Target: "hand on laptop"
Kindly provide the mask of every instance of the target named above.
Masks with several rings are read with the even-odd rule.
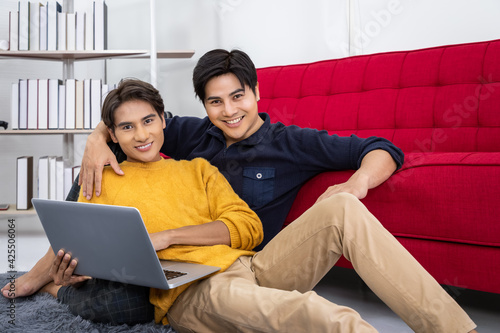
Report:
[[[164,231],[160,231],[162,232],[150,233],[149,232],[149,236],[151,240],[151,242],[156,252],[167,248],[170,246],[167,239],[167,233]]]
[[[74,275],[73,273],[77,265],[77,259],[72,259],[70,254],[61,249],[56,255],[49,273],[49,275],[52,279],[56,285],[69,286],[77,287],[87,280],[91,279],[91,277],[87,276]]]

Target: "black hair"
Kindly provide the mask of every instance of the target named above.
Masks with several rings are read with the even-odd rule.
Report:
[[[246,85],[250,87],[255,95],[257,82],[257,76],[256,69],[251,59],[245,52],[238,50],[229,51],[221,49],[216,49],[208,52],[200,58],[193,71],[193,83],[196,96],[204,103],[206,95],[205,92],[205,88],[208,81],[215,77],[230,73],[234,74],[238,79],[242,87]]]
[[[148,83],[137,79],[122,79],[117,88],[110,91],[107,95],[103,103],[101,115],[104,124],[109,128],[114,131],[115,128],[114,117],[116,109],[126,102],[136,100],[147,102],[153,107],[161,118],[164,116],[164,105],[163,100],[158,90]]]

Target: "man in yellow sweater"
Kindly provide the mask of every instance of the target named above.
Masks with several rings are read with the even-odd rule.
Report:
[[[136,207],[141,213],[153,244],[159,258],[199,263],[221,267],[221,272],[226,271],[240,256],[252,256],[255,252],[251,250],[261,242],[263,237],[262,225],[259,218],[233,190],[223,175],[205,160],[200,158],[190,161],[165,159],[158,153],[163,143],[163,130],[165,126],[163,102],[157,90],[147,83],[137,80],[124,80],[118,88],[109,93],[104,103],[102,115],[114,142],[118,143],[128,158],[120,166],[128,171],[126,178],[118,176],[108,167],[103,174],[103,191],[101,196],[89,200],[80,195],[79,201],[104,204]],[[74,313],[102,321],[96,314],[85,310],[85,306],[99,288],[99,284],[108,282],[91,281],[92,290],[61,285],[51,282],[41,288],[69,305]],[[154,305],[156,322],[167,323],[166,315],[176,298],[194,282],[170,290],[150,289],[150,302]],[[58,256],[50,273],[54,278],[57,274],[54,268],[66,270],[68,261]],[[82,282],[91,277],[74,277]],[[49,251],[48,256],[53,257]]]

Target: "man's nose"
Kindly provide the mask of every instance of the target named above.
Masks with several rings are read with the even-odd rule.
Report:
[[[224,105],[224,116],[229,117],[231,117],[237,114],[238,110],[237,106],[234,103],[230,102],[226,102]]]
[[[138,126],[136,131],[135,134],[135,140],[141,142],[146,141],[149,137],[149,131],[143,126]]]

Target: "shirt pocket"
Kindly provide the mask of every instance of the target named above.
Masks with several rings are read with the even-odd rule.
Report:
[[[275,168],[257,167],[246,167],[243,171],[243,183],[242,198],[251,208],[259,207],[266,204],[272,200],[274,195],[275,181]]]

